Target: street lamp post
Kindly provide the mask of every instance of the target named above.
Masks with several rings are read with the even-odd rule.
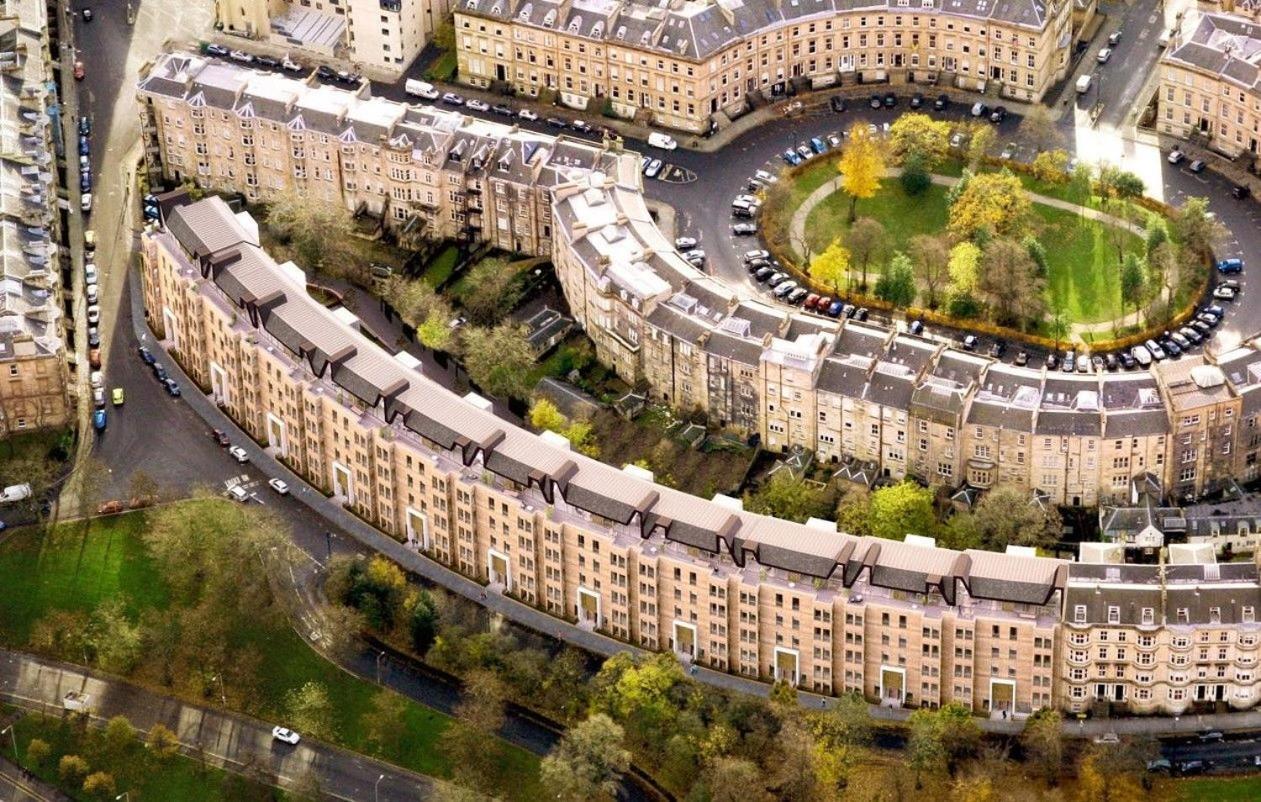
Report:
[[[14,754],[14,762],[20,764],[18,753],[18,749],[16,741],[16,736],[13,724],[11,724],[0,732],[1,736],[4,732],[8,732],[10,734],[12,742]]]
[[[380,782],[384,779],[385,775],[381,774],[378,778],[374,784],[374,802],[379,802],[379,786]]]
[[[383,658],[387,655],[382,651],[378,653],[376,660],[376,675],[377,683],[381,684],[381,665]]]
[[[129,791],[125,791],[115,797],[115,802],[129,802],[130,798],[129,795]]]

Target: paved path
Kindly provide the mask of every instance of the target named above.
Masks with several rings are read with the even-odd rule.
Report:
[[[99,723],[118,715],[125,715],[137,729],[144,731],[161,722],[175,732],[185,753],[231,771],[260,770],[284,787],[312,771],[318,777],[322,793],[341,800],[404,802],[428,797],[434,789],[433,779],[308,738],[293,747],[274,740],[271,735],[272,724],[238,714],[196,706],[90,670],[0,648],[0,698],[16,706],[54,716],[61,716],[63,696],[72,691],[89,694],[92,719]]]

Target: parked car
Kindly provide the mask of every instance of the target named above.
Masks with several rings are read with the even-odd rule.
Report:
[[[1104,355],[1103,359],[1106,370],[1111,371],[1116,371],[1119,367],[1120,363],[1116,355],[1116,354],[1110,352]]]
[[[1130,354],[1139,366],[1146,368],[1151,365],[1153,358],[1152,353],[1143,345],[1135,345],[1130,349]]]
[[[222,447],[226,447],[230,445],[229,439],[226,433],[218,429],[213,429],[210,436],[215,440],[218,445]]]
[[[268,55],[257,55],[254,60],[256,65],[268,69],[275,69],[280,67],[280,61]]]
[[[1000,359],[1004,354],[1006,352],[1007,346],[1006,342],[1002,340],[996,340],[990,347],[988,351],[989,356],[994,359]]]
[[[254,60],[254,56],[247,52],[239,50],[231,50],[228,54],[228,58],[233,61],[244,64],[251,64]]]
[[[799,305],[809,294],[808,288],[798,287],[788,293],[786,298],[787,302],[793,305]]]
[[[286,56],[281,59],[280,66],[284,71],[296,73],[301,72],[305,69],[302,64],[294,60],[288,56]]]
[[[1201,344],[1204,340],[1204,335],[1195,329],[1189,326],[1184,326],[1178,330],[1178,333],[1195,345]]]
[[[290,745],[295,745],[299,743],[300,739],[300,734],[283,727],[277,726],[273,728],[272,735],[273,739],[283,742]]]
[[[814,154],[810,147],[805,144],[797,146],[796,150],[803,160],[809,160]]]
[[[1232,197],[1239,200],[1246,199],[1252,193],[1248,186],[1241,184],[1232,185],[1231,193]]]
[[[1242,259],[1238,257],[1229,257],[1218,261],[1216,267],[1219,272],[1223,274],[1238,274],[1242,272],[1244,264]]]
[[[909,100],[909,104],[912,109],[919,109],[922,107],[924,100],[923,94],[919,92],[915,92]]]
[[[139,346],[138,349],[139,356],[144,363],[151,366],[156,363],[156,359],[150,350],[144,346]]]
[[[767,250],[761,249],[754,249],[745,252],[742,258],[746,263],[761,259],[770,259],[770,254]]]
[[[1154,360],[1159,361],[1164,360],[1167,356],[1167,355],[1162,347],[1152,339],[1149,339],[1142,344],[1150,354]]]
[[[99,348],[90,348],[88,354],[89,364],[92,369],[99,369],[101,366],[101,352]]]
[[[93,305],[87,306],[87,320],[89,324],[94,325],[98,324],[100,320],[100,310],[99,305]]]
[[[973,335],[968,335],[963,338],[962,345],[963,349],[967,351],[975,351],[979,344],[979,340],[977,336]]]
[[[993,109],[989,116],[989,118],[992,123],[998,124],[1004,121],[1008,115],[1008,111],[1005,106],[1000,105]]]
[[[835,300],[827,308],[826,312],[829,317],[835,318],[839,317],[845,305],[843,301],[839,300]]]
[[[105,409],[95,409],[92,414],[93,426],[96,431],[100,432],[104,431],[107,425],[107,417]]]
[[[1097,52],[1096,61],[1101,64],[1106,64],[1110,59],[1113,52],[1111,48],[1106,47]]]
[[[169,375],[163,365],[156,363],[151,367],[155,377],[160,383],[164,384],[169,377]]]
[[[1123,352],[1119,354],[1118,358],[1122,366],[1127,370],[1131,370],[1138,366],[1138,363],[1132,352]]]
[[[484,112],[490,110],[490,104],[482,100],[475,98],[471,98],[466,101],[466,107],[471,110]]]
[[[861,322],[869,319],[869,310],[865,307],[860,307],[856,309],[853,317]]]
[[[206,44],[202,50],[205,55],[217,57],[227,57],[229,54],[229,49],[220,45],[214,44]]]
[[[182,393],[179,384],[173,379],[168,378],[163,384],[169,395],[173,397],[180,397]]]
[[[662,160],[654,158],[649,163],[647,167],[644,171],[644,175],[648,178],[655,178],[660,172],[663,166]]]
[[[830,98],[829,103],[831,110],[835,113],[843,113],[847,108],[846,99],[838,95]]]
[[[771,288],[775,288],[780,284],[788,280],[788,274],[781,272],[774,272],[766,282],[767,286]]]
[[[446,104],[456,106],[462,106],[465,102],[461,95],[451,92],[446,92],[441,96],[441,101]]]
[[[918,320],[912,320],[908,325],[908,332],[913,335],[922,335],[924,331],[924,325],[923,321],[916,319]]]
[[[537,113],[530,109],[522,109],[517,112],[518,119],[530,121],[536,121],[540,118]]]
[[[754,278],[760,283],[766,283],[775,273],[774,267],[767,266],[758,269],[754,274]]]
[[[873,93],[870,97],[869,104],[872,109],[880,109],[883,105],[883,100],[879,94]]]
[[[794,290],[798,288],[798,284],[794,281],[790,280],[785,280],[780,283],[774,288],[773,293],[776,297],[781,299],[785,297]]]
[[[80,200],[81,211],[85,213],[90,213],[93,206],[93,198],[91,192],[82,192]]]
[[[941,94],[934,100],[933,106],[935,111],[943,111],[947,109],[950,103],[949,95]]]
[[[570,129],[583,133],[591,133],[594,129],[590,124],[583,120],[575,120],[570,123]]]
[[[1065,373],[1070,373],[1076,371],[1076,355],[1074,351],[1070,350],[1065,352],[1061,362],[1061,370]]]
[[[90,136],[92,131],[92,125],[90,117],[84,116],[80,116],[78,123],[78,133],[82,136]]]
[[[677,237],[674,243],[676,249],[682,251],[690,250],[697,247],[698,243],[698,240],[692,237],[685,236]]]
[[[273,478],[268,481],[268,485],[280,495],[288,495],[289,491],[288,485],[283,481],[277,478]]]
[[[740,222],[732,225],[732,234],[738,236],[746,236],[755,235],[758,229],[757,224],[752,222]]]
[[[319,65],[316,70],[316,76],[319,80],[327,82],[332,82],[337,80],[337,72],[326,65]]]
[[[491,110],[496,114],[509,117],[514,116],[515,112],[512,108],[506,104],[501,103],[493,106]]]
[[[883,96],[883,106],[886,108],[894,108],[897,104],[897,98],[895,94],[890,91]]]
[[[1206,169],[1206,162],[1202,159],[1196,159],[1190,163],[1188,169],[1194,174],[1200,174]]]
[[[1000,158],[1004,160],[1010,160],[1014,158],[1018,151],[1018,145],[1014,142],[1009,142],[1003,149],[1000,154]]]
[[[834,133],[830,133],[825,138],[831,148],[836,149],[842,147],[843,144],[841,135]]]
[[[800,156],[793,150],[790,149],[785,151],[780,157],[791,166],[795,166],[801,164],[802,160]]]
[[[1228,286],[1217,286],[1213,292],[1213,297],[1220,300],[1231,301],[1235,300],[1238,291]]]
[[[1175,148],[1169,152],[1167,159],[1168,163],[1175,165],[1181,164],[1186,158],[1185,154],[1178,148]]]
[[[248,455],[242,447],[233,445],[229,447],[228,452],[238,464],[243,464],[248,463],[249,459]]]
[[[73,65],[73,75],[75,79],[81,81],[86,77],[86,72],[85,67],[82,61],[76,60]]]
[[[1059,364],[1059,357],[1053,352],[1047,354],[1044,361],[1044,365],[1047,370],[1054,370],[1058,368]]]
[[[990,109],[985,103],[977,101],[971,108],[971,116],[977,118],[988,117]]]
[[[828,151],[829,147],[825,141],[819,137],[814,137],[810,139],[810,145],[813,151],[817,154],[822,154]]]
[[[677,148],[677,141],[673,138],[663,133],[658,132],[654,132],[649,134],[647,142],[649,146],[667,150],[673,150]]]
[[[1122,37],[1122,30],[1118,30],[1111,33],[1108,38],[1109,45],[1115,46],[1121,41]]]

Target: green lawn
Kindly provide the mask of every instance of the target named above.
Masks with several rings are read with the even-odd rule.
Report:
[[[103,599],[124,593],[133,614],[168,604],[170,597],[162,578],[140,539],[145,514],[138,512],[93,521],[89,528],[77,523],[63,525],[48,535],[37,529],[18,530],[0,545],[0,586],[5,589],[5,603],[0,606],[0,642],[17,647],[27,647],[33,623],[52,610],[90,611]],[[338,743],[356,751],[369,752],[362,718],[379,688],[328,663],[289,627],[276,628],[252,620],[236,622],[232,633],[235,646],[256,645],[263,661],[258,669],[260,692],[246,712],[268,718],[283,718],[284,693],[311,680],[325,685],[333,702]],[[409,701],[405,735],[379,757],[416,771],[437,776],[448,776],[451,768],[435,746],[451,719],[447,715]],[[537,782],[538,757],[522,749],[504,744],[503,770],[514,799],[537,799],[543,796]]]
[[[446,245],[427,266],[422,276],[423,280],[435,289],[443,285],[453,273],[457,265],[459,254],[458,248],[454,245]]]
[[[58,762],[63,755],[78,755],[87,760],[92,772],[105,771],[114,777],[118,794],[126,793],[136,802],[144,800],[179,800],[183,802],[236,802],[241,799],[289,798],[282,790],[270,788],[182,755],[159,761],[139,742],[117,756],[104,749],[100,730],[85,731],[65,720],[29,713],[16,723],[15,734],[23,765],[44,781],[54,785],[76,800],[92,800],[100,798],[84,795],[81,784],[62,781],[58,774]],[[36,765],[29,759],[27,749],[32,738],[42,739],[52,747],[50,758]]]
[[[1185,802],[1199,802],[1203,800],[1210,800],[1217,802],[1253,801],[1261,798],[1261,775],[1232,778],[1206,778],[1177,780],[1173,784],[1177,794],[1176,799]]]
[[[433,81],[451,81],[456,73],[458,66],[457,54],[453,51],[445,51],[425,71],[426,79]]]
[[[1048,290],[1053,307],[1062,305],[1069,321],[1087,323],[1114,319],[1122,314],[1117,253],[1104,225],[1060,209],[1034,204],[1039,226],[1037,236],[1046,249],[1049,263]],[[934,184],[919,196],[907,196],[897,179],[886,180],[875,197],[858,202],[856,215],[873,217],[884,223],[895,249],[903,250],[915,235],[942,231],[948,222],[947,188]],[[819,253],[837,236],[848,230],[849,196],[839,189],[812,209],[806,220],[806,239],[813,253]],[[784,209],[796,209],[817,188],[837,175],[831,161],[821,161],[802,172]],[[1136,235],[1126,235],[1124,249],[1141,252],[1142,242]],[[1049,189],[1029,177],[1021,177],[1027,186],[1040,191]],[[787,227],[791,214],[786,212],[782,220],[776,216],[769,224]],[[1125,312],[1134,311],[1127,305]]]

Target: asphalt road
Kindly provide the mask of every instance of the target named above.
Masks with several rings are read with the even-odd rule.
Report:
[[[110,677],[76,667],[7,650],[0,650],[0,698],[17,706],[55,716],[60,715],[63,696],[72,691],[88,695],[92,718],[100,723],[116,715],[124,715],[143,733],[159,721],[174,731],[187,755],[205,754],[211,763],[236,770],[253,766],[287,784],[312,771],[318,776],[322,792],[341,799],[401,802],[428,797],[433,789],[433,779],[305,737],[296,746],[273,740],[271,731],[274,724],[227,712],[189,704]]]

